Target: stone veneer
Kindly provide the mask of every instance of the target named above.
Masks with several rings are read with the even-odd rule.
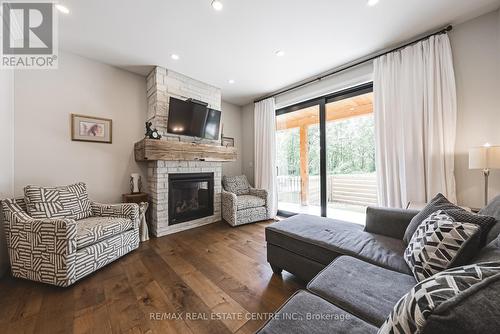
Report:
[[[219,221],[221,217],[221,194],[222,162],[188,161],[150,161],[148,165],[148,192],[151,197],[152,205],[150,209],[150,229],[156,237]],[[162,140],[177,140],[191,142],[196,141],[192,137],[174,135],[167,133],[168,107],[170,96],[181,99],[191,98],[208,103],[210,108],[221,110],[221,89],[193,79],[173,71],[160,67],[155,67],[147,78],[147,92],[148,108],[147,121],[151,121],[163,137]],[[202,173],[200,172],[214,173],[214,215],[170,226],[168,220],[168,175],[172,173]],[[220,145],[220,141],[196,139],[197,143]]]

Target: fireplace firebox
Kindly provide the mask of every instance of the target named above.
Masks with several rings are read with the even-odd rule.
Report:
[[[180,174],[169,174],[169,182],[168,199],[169,225],[172,225],[201,218],[210,216],[214,214],[214,173],[184,173]]]

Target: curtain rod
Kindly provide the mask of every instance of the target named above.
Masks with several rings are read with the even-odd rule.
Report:
[[[255,100],[254,99],[254,103],[260,102],[268,98],[274,97],[285,93],[308,85],[352,68],[374,60],[379,57],[399,50],[427,39],[433,36],[438,35],[449,33],[453,28],[452,24],[448,26],[432,33],[426,35],[415,40],[413,40],[402,45],[392,48],[389,50],[381,50],[359,59],[336,68],[331,71],[327,73],[314,78],[295,85],[291,87],[280,90],[277,91],[268,95],[263,96]]]

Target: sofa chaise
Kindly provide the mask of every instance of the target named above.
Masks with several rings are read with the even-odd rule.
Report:
[[[418,211],[375,208],[367,208],[366,227],[350,223],[308,215],[298,215],[268,226],[266,232],[268,261],[276,275],[285,269],[308,283],[305,290],[301,290],[292,296],[258,332],[259,334],[298,333],[428,333],[500,333],[500,214],[500,196],[480,213],[496,217],[496,224],[487,232],[486,244],[466,266],[445,271],[418,283],[403,256],[406,246],[405,231]],[[478,269],[493,266],[492,275],[483,281],[476,278],[476,285],[453,297],[445,298],[439,297],[442,304],[431,311],[420,312],[420,307],[432,307],[432,286],[439,286],[436,282],[453,281],[452,276],[471,277],[477,273],[481,278],[482,272]],[[408,318],[425,314],[426,320],[423,330],[402,322],[388,331],[386,325],[399,312],[406,312]]]

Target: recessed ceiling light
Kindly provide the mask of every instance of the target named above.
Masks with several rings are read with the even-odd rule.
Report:
[[[180,58],[180,56],[176,54],[171,54],[171,59],[175,60],[179,60]]]
[[[275,53],[276,56],[281,57],[285,55],[285,52],[282,50],[277,50]]]
[[[68,8],[62,5],[58,4],[55,5],[55,6],[60,12],[65,14],[69,14],[69,12],[70,12]]]
[[[368,0],[367,5],[371,7],[372,7],[378,4],[379,2],[379,0]]]
[[[229,80],[228,81],[229,84],[234,84],[235,82],[235,80],[233,79],[231,79]]]
[[[213,8],[217,11],[221,11],[223,9],[223,5],[221,1],[217,0],[213,0],[211,4]]]

